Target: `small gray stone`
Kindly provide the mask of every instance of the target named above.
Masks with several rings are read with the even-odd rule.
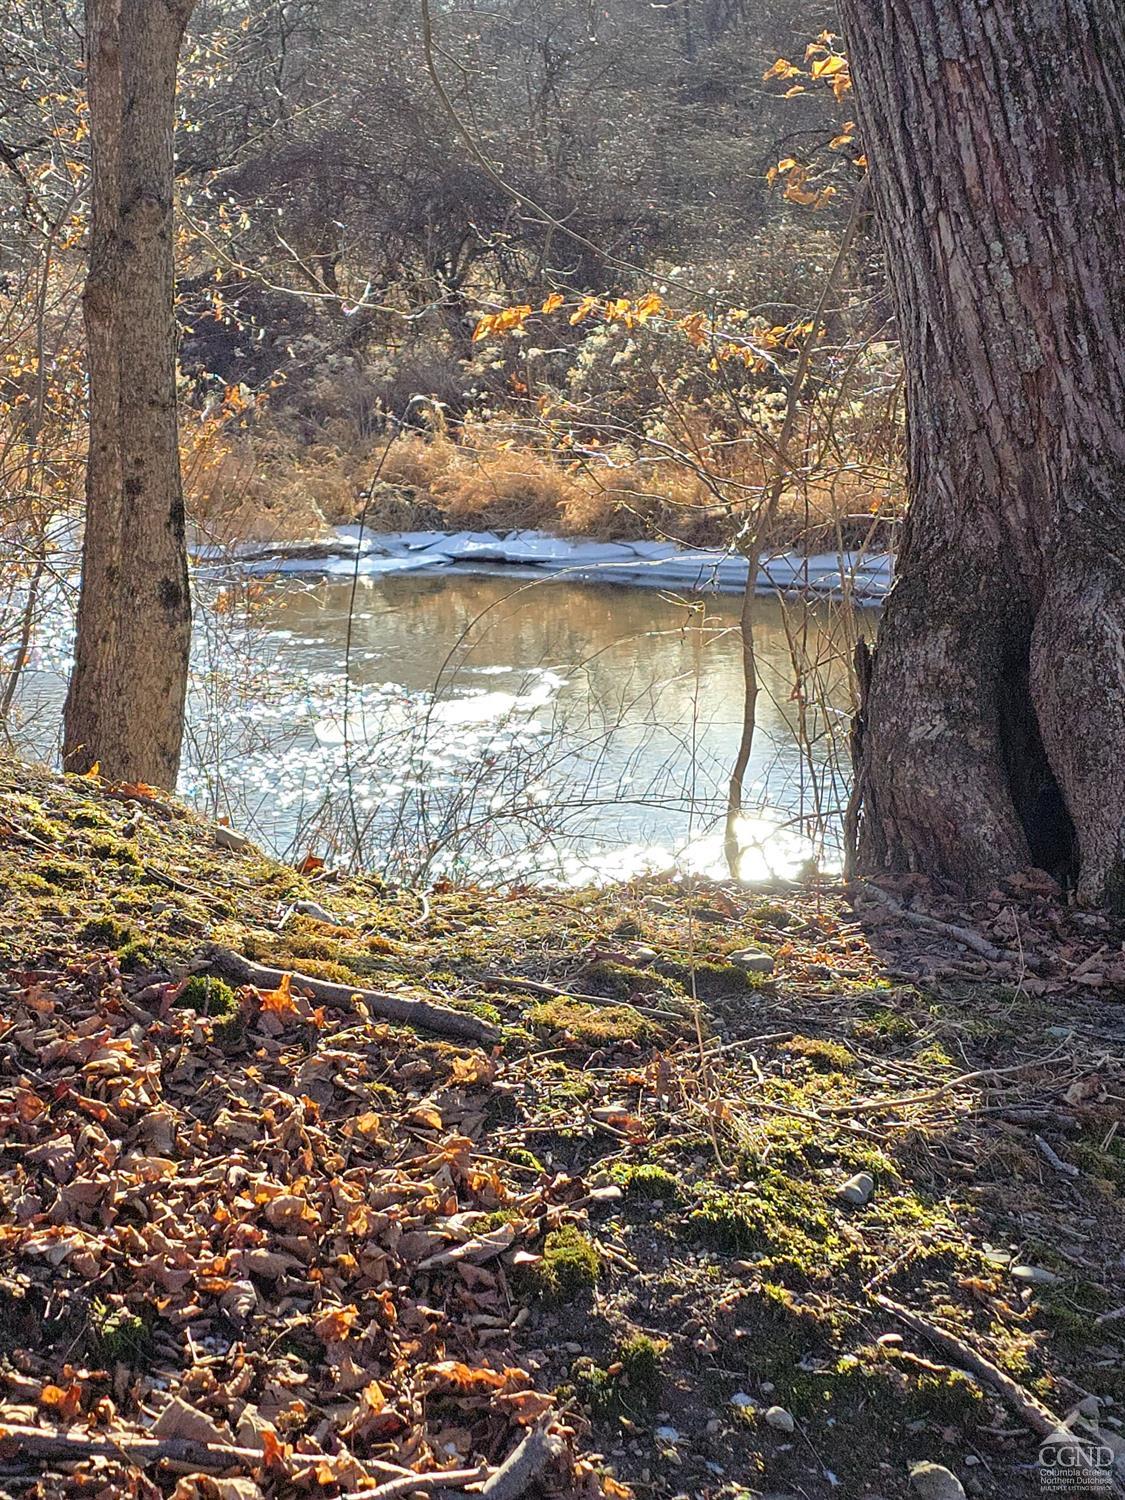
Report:
[[[966,1500],[965,1491],[959,1479],[948,1468],[926,1461],[914,1465],[911,1471],[911,1487],[924,1500]]]
[[[854,1206],[864,1206],[869,1200],[874,1190],[875,1185],[874,1180],[870,1174],[861,1171],[837,1187],[837,1195],[845,1202]]]
[[[748,948],[735,951],[728,955],[729,961],[749,972],[772,974],[775,966],[773,956],[759,949]]]
[[[1043,1268],[1026,1265],[1018,1265],[1011,1268],[1011,1276],[1018,1281],[1029,1284],[1049,1286],[1057,1284],[1061,1278],[1054,1273]]]
[[[779,1431],[790,1433],[794,1432],[795,1424],[793,1416],[784,1408],[776,1405],[768,1408],[764,1414],[764,1419],[768,1425]]]
[[[1079,1401],[1077,1409],[1082,1416],[1089,1418],[1097,1418],[1099,1414],[1101,1403],[1095,1395],[1087,1395]]]
[[[338,917],[317,902],[309,900],[300,900],[295,903],[294,910],[297,914],[305,916],[327,925],[336,926],[343,925]]]
[[[235,852],[243,852],[251,846],[251,841],[247,836],[223,825],[217,825],[214,830],[214,841],[216,845]]]

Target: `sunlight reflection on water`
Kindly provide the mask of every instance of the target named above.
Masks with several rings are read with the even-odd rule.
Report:
[[[677,600],[646,590],[551,579],[531,585],[504,577],[448,573],[431,577],[390,575],[364,585],[357,610],[346,581],[285,578],[261,585],[248,626],[235,611],[221,619],[199,610],[181,791],[207,814],[226,817],[280,854],[298,857],[310,848],[414,881],[446,876],[508,880],[607,881],[665,869],[724,876],[721,816],[740,725],[742,683],[734,598]],[[757,626],[761,691],[742,840],[741,875],[750,881],[792,877],[811,858],[826,870],[836,863],[843,789],[832,755],[849,715],[847,657],[828,628],[828,612],[760,599]],[[37,675],[43,703],[57,715],[65,666]],[[818,675],[795,686],[794,641]]]
[[[711,833],[680,848],[671,848],[667,844],[633,845],[584,857],[572,855],[563,861],[563,877],[568,884],[596,884],[626,880],[672,868],[683,874],[694,874],[720,880],[729,877],[722,833]],[[816,853],[814,842],[784,827],[781,814],[762,813],[738,818],[736,828],[740,850],[738,877],[750,883],[795,879]],[[832,855],[820,861],[820,869],[831,870],[838,867],[838,859]]]

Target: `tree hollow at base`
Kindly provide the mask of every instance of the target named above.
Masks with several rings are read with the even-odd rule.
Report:
[[[1029,866],[1045,870],[1086,904],[1120,906],[1125,892],[1125,657],[1124,598],[1087,566],[1071,584],[1064,569],[1034,616],[1013,594],[986,586],[974,593],[962,572],[956,588],[905,577],[888,605],[861,712],[857,772],[862,807],[855,865],[864,873],[910,870],[976,889]]]

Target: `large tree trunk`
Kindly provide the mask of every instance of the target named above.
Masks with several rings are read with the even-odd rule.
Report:
[[[192,0],[86,0],[87,66],[93,171],[93,205],[89,267],[84,300],[90,385],[90,427],[83,562],[75,663],[65,710],[64,766],[82,772],[98,762],[103,776],[173,787],[179,766],[190,639],[190,609],[176,412],[172,213],[174,100],[178,52]]]
[[[1093,903],[1125,897],[1125,11],[1118,0],[840,0],[898,313],[907,374],[910,507],[895,587],[881,625],[863,733],[858,864],[862,870],[917,870],[977,886],[1027,864],[1077,870],[1079,896]]]

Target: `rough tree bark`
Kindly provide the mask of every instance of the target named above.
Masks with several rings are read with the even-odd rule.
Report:
[[[90,433],[86,485],[86,517],[75,663],[65,708],[64,766],[82,772],[96,763],[110,779],[174,786],[180,757],[190,638],[190,609],[176,411],[172,212],[174,102],[178,53],[193,0],[86,0],[87,70],[93,175],[93,198],[89,266],[84,298],[90,386]]]
[[[908,371],[909,510],[895,588],[881,624],[863,727],[858,868],[917,870],[977,886],[1028,864],[1076,871],[1080,899],[1121,904],[1125,892],[1125,11],[1118,0],[840,0]]]

